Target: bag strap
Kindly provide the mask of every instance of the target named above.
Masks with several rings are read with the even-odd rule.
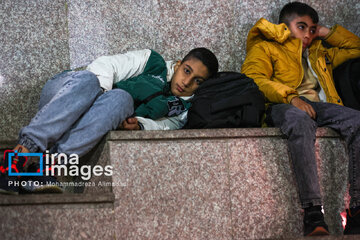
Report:
[[[163,91],[157,91],[159,92],[154,92],[156,93],[152,94],[145,99],[139,102],[142,104],[146,104],[154,98],[158,96],[163,95]]]
[[[163,95],[164,93],[163,91],[159,91],[157,92],[156,92],[147,97],[143,100],[139,100],[135,101],[135,109],[141,105],[142,104],[146,104],[154,98],[158,96]]]

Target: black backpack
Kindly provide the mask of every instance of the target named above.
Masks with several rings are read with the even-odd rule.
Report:
[[[336,89],[339,95],[343,102],[344,106],[352,108],[360,111],[360,58],[356,58],[347,61],[343,63],[337,67],[333,70],[333,76]]]
[[[184,128],[190,129],[199,128],[225,128],[248,127],[260,127],[262,118],[265,108],[265,100],[264,96],[252,79],[243,74],[236,72],[219,72],[215,77],[207,80],[195,91],[195,95],[191,101],[192,105],[188,111],[188,121]]]

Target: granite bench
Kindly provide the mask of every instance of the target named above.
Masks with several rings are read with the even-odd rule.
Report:
[[[302,214],[290,161],[285,140],[277,128],[249,129],[215,129],[164,131],[114,131],[109,133],[106,138],[88,157],[86,161],[102,165],[111,164],[114,169],[112,177],[93,177],[90,181],[93,185],[75,189],[67,189],[72,192],[82,192],[82,194],[68,193],[61,195],[2,196],[0,201],[3,214],[2,228],[9,232],[18,221],[18,217],[23,214],[21,227],[23,233],[29,231],[29,225],[46,230],[51,225],[58,224],[58,219],[66,219],[67,229],[72,234],[89,234],[103,238],[138,239],[248,239],[298,237],[302,235]],[[333,234],[342,234],[341,215],[348,203],[347,184],[347,156],[343,142],[335,132],[326,128],[319,128],[317,132],[316,153],[324,203],[325,217]],[[26,218],[38,219],[26,224]],[[99,223],[96,229],[92,229],[91,225]],[[115,226],[111,228],[103,223]],[[56,233],[61,228],[54,228]],[[79,228],[69,227],[73,224]]]

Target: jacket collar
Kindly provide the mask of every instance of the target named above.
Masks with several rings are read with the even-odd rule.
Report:
[[[281,44],[283,43],[290,37],[291,33],[289,28],[284,23],[278,24],[274,24],[263,18],[261,18],[251,29],[249,32],[247,39],[247,51],[254,45],[259,41],[265,40],[264,39],[264,38],[271,41],[275,41]]]

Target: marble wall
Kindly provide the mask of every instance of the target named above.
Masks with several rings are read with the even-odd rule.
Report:
[[[66,0],[45,0],[23,1],[1,0],[0,3],[0,114],[0,140],[4,141],[15,139],[20,128],[29,123],[32,116],[36,113],[40,92],[42,87],[48,78],[52,75],[70,66]]]
[[[162,54],[167,59],[182,58],[190,48],[202,46],[212,49],[218,57],[221,65],[221,70],[240,70],[245,54],[245,44],[247,33],[253,24],[262,16],[276,23],[280,9],[288,0],[271,1],[259,0],[231,0],[227,1],[207,0],[200,1],[180,0],[167,1],[163,0],[102,0],[98,1],[82,0],[37,0],[27,1],[0,0],[0,141],[15,139],[20,128],[28,123],[36,111],[41,89],[45,82],[54,74],[65,69],[78,67],[86,65],[99,56],[124,52],[128,50],[147,48],[153,48]],[[356,0],[327,0],[321,1],[305,0],[319,12],[320,22],[328,26],[338,23],[359,35],[360,31],[359,23],[360,3]]]

